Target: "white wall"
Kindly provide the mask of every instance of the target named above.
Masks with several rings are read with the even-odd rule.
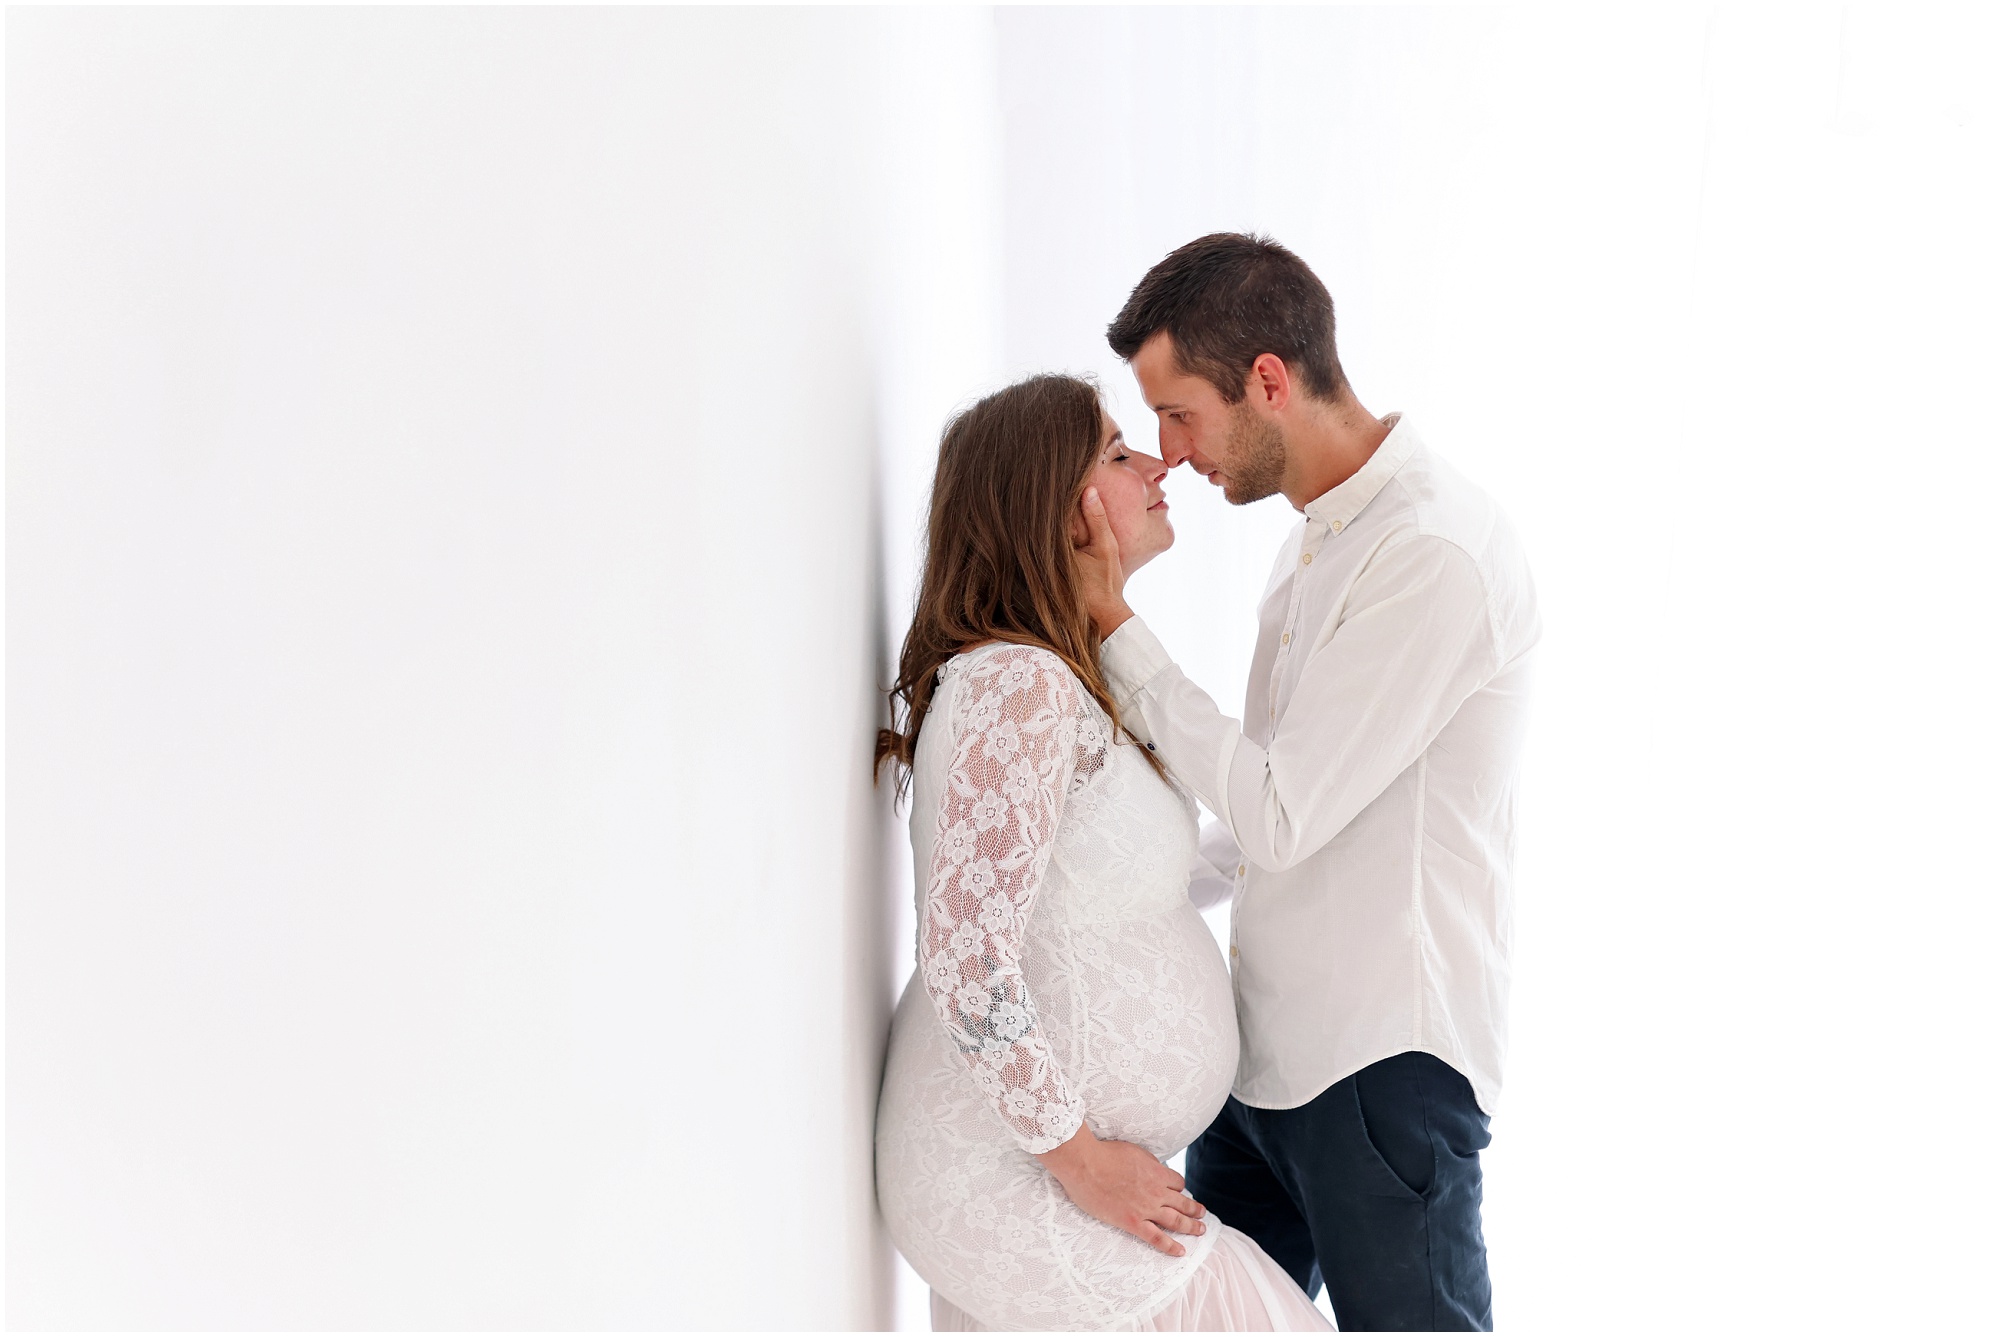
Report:
[[[878,1326],[890,1319],[890,1255],[872,1216],[870,1125],[895,938],[887,809],[866,783],[885,615],[879,518],[908,488],[881,470],[989,367],[997,330],[985,167],[967,146],[993,100],[963,74],[991,47],[984,20],[821,11],[17,11],[9,15],[9,1322],[29,1327]]]
[[[1496,494],[1523,530],[1547,622],[1520,856],[1513,1054],[1486,1169],[1497,1322],[1516,1331],[1881,1326],[1969,1319],[1993,1239],[1979,1214],[1993,1187],[1979,1131],[1990,1115],[1993,829],[1995,493],[2000,128],[1994,23],[1967,11],[1767,8],[1616,13],[1344,8],[1002,10],[1000,74],[1007,129],[1007,363],[1095,370],[1135,441],[1153,429],[1101,332],[1143,270],[1179,243],[1215,229],[1267,229],[1312,263],[1335,295],[1343,360],[1367,406],[1408,411],[1430,443]],[[1196,478],[1169,478],[1180,542],[1134,582],[1133,600],[1198,682],[1239,703],[1259,593],[1291,513],[1280,500],[1233,511]]]

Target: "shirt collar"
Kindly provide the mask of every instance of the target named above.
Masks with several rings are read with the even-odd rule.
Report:
[[[1346,480],[1307,503],[1303,509],[1306,516],[1336,529],[1344,528],[1367,507],[1422,444],[1414,430],[1407,426],[1405,416],[1398,411],[1382,418],[1392,428],[1362,468]]]

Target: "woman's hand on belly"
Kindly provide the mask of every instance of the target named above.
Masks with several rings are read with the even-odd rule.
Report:
[[[1184,1193],[1184,1178],[1136,1143],[1098,1140],[1086,1124],[1068,1141],[1038,1156],[1079,1208],[1097,1219],[1133,1235],[1172,1257],[1184,1256],[1185,1248],[1164,1232],[1202,1235],[1205,1208]]]

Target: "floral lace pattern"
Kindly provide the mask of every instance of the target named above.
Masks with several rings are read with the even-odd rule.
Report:
[[[1133,1141],[1164,1158],[1188,1144],[1222,1106],[1239,1052],[1228,970],[1186,892],[1196,849],[1193,803],[1154,774],[1135,746],[1114,739],[1109,721],[1057,656],[1037,648],[995,644],[957,657],[945,667],[916,759],[910,824],[919,884],[918,972],[897,1010],[877,1126],[877,1188],[892,1238],[923,1278],[958,1307],[993,1327],[1069,1329],[1123,1328],[1174,1297],[1206,1258],[1212,1235],[1187,1238],[1188,1256],[1174,1260],[1078,1210],[1032,1153],[1060,1144],[1085,1120],[1099,1136]]]
[[[946,790],[937,815],[919,959],[922,978],[948,1034],[968,1060],[975,1086],[995,1102],[1000,1116],[1030,1154],[1049,1150],[1076,1134],[1084,1114],[1050,1055],[1021,965],[1024,930],[1050,855],[1062,798],[1078,765],[1078,694],[1067,673],[1051,673],[1028,651],[986,656],[954,698],[959,728]],[[1093,738],[1094,753],[1101,757],[1103,741]]]

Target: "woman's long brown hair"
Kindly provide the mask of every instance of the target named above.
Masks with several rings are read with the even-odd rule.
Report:
[[[930,503],[926,554],[912,623],[902,649],[897,680],[889,692],[892,727],[878,731],[874,770],[892,759],[897,765],[897,795],[905,793],[918,739],[930,709],[939,667],[967,646],[993,640],[1040,646],[1060,657],[1121,733],[1123,725],[1102,673],[1099,638],[1088,615],[1075,562],[1071,526],[1100,448],[1105,416],[1094,384],[1074,377],[1042,374],[1009,386],[954,416],[943,433]],[[1141,753],[1163,778],[1165,770],[1150,750]]]

